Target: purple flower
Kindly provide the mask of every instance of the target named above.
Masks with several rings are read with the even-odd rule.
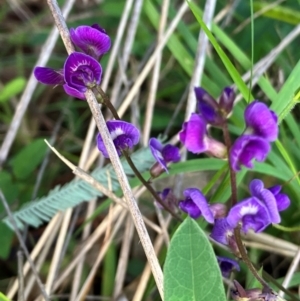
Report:
[[[246,132],[263,138],[270,142],[275,141],[278,136],[278,126],[277,122],[278,120],[277,115],[264,104],[257,100],[249,104],[246,109],[244,115],[247,127]]]
[[[206,123],[202,116],[195,113],[192,113],[190,117],[189,121],[183,123],[183,128],[179,135],[180,141],[184,144],[188,151],[195,153],[208,152],[216,157],[220,158],[224,158],[226,155],[226,147],[221,143],[207,136]]]
[[[286,194],[280,193],[282,187],[279,185],[274,186],[267,189],[270,191],[271,191],[274,196],[276,200],[278,211],[282,211],[286,209],[290,206],[290,200],[288,196]]]
[[[176,147],[170,144],[168,144],[164,146],[160,143],[158,139],[152,137],[149,141],[149,146],[152,153],[152,154],[157,162],[158,162],[168,174],[167,163],[171,162],[175,163],[179,161],[180,159],[179,149]]]
[[[240,271],[240,269],[239,265],[237,261],[226,257],[216,256],[221,270],[222,276],[226,278],[229,278],[232,271],[235,270]]]
[[[180,202],[179,203],[179,208],[183,211],[187,213],[191,217],[195,219],[201,217],[199,216],[203,216],[205,220],[209,223],[214,223],[214,218],[212,213],[205,197],[199,189],[195,188],[189,188],[183,191],[185,198],[186,199]]]
[[[279,213],[279,207],[281,211],[282,210],[286,209],[290,203],[289,198],[284,194],[279,195],[280,189],[278,186],[274,188],[268,189],[264,188],[264,183],[260,180],[256,179],[251,181],[249,187],[252,197],[246,199],[240,202],[233,206],[229,212],[227,217],[227,221],[230,226],[234,228],[240,223],[242,224],[242,229],[246,234],[251,227],[255,232],[262,232],[269,224],[273,223],[275,224],[280,223],[281,219]]]
[[[98,24],[95,24],[91,26],[82,25],[84,26],[79,26],[75,29],[71,28],[70,31],[70,37],[74,45],[78,47],[86,54],[91,56],[97,60],[99,60],[102,56],[104,54],[110,49],[111,43],[110,37],[106,34],[105,30],[101,28]]]
[[[227,115],[232,111],[235,94],[232,88],[228,87],[225,87],[219,99],[219,104],[204,88],[198,87],[194,89],[198,105],[199,114],[204,118],[205,122],[214,126],[222,126],[226,120]]]
[[[226,116],[232,111],[235,97],[235,94],[233,89],[229,87],[225,87],[220,97],[219,102],[220,109],[224,112]]]
[[[204,89],[200,87],[197,87],[194,89],[198,105],[198,109],[199,113],[207,123],[211,124],[216,126],[221,125],[224,123],[224,119],[220,114],[219,110],[219,106],[215,99]]]
[[[86,92],[87,88],[92,88],[97,85],[99,85],[101,81],[102,69],[100,64],[93,58],[85,54],[77,52],[74,52],[68,56],[65,62],[63,70],[55,70],[50,68],[42,67],[36,67],[34,70],[34,74],[37,80],[42,83],[48,85],[62,85],[66,93],[71,96],[81,99],[85,100],[84,92]]]
[[[231,167],[236,171],[240,170],[242,164],[248,168],[253,168],[252,160],[256,159],[255,160],[259,162],[263,162],[266,158],[270,150],[270,146],[269,142],[265,139],[257,136],[249,135],[243,135],[237,139],[232,146],[230,152],[230,157]]]
[[[135,145],[139,142],[140,134],[138,129],[133,125],[127,122],[119,120],[113,120],[111,121],[107,121],[107,126],[119,156],[121,155],[123,150],[132,149],[134,145]],[[109,158],[109,156],[105,146],[102,138],[99,133],[97,136],[97,147],[102,153],[104,157]]]
[[[219,218],[221,219],[216,219],[212,230],[211,235],[210,233],[211,238],[218,242],[222,244],[227,245],[229,244],[230,239],[234,238],[233,229],[234,228],[230,226],[226,218]]]

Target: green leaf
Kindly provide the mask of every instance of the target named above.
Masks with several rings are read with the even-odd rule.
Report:
[[[195,221],[188,217],[179,227],[173,236],[168,251],[164,268],[164,301],[181,301],[185,300],[194,301],[198,300],[205,301],[225,301],[226,299],[220,270],[214,252],[210,243],[205,234]]]
[[[20,179],[26,179],[36,168],[42,161],[44,157],[46,150],[47,147],[43,139],[37,139],[32,142],[20,151],[14,158],[11,162],[11,163],[15,176]]]
[[[9,301],[11,300],[7,298],[4,294],[0,292],[0,301]]]
[[[9,256],[11,245],[14,236],[14,232],[6,225],[2,222],[0,220],[0,229],[1,241],[0,254],[0,258],[5,259]],[[1,296],[0,299],[1,301]]]
[[[19,78],[16,78],[7,83],[0,92],[0,103],[3,102],[5,102],[12,98],[12,97],[17,95],[24,89],[26,82],[25,78],[21,77],[17,77]]]

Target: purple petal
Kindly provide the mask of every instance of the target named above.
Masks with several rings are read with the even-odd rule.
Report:
[[[239,171],[242,164],[248,168],[253,168],[252,160],[257,160],[255,161],[261,162],[265,160],[270,150],[270,146],[267,140],[256,136],[248,135],[243,135],[236,140],[231,148],[230,153],[230,159],[232,166],[235,171]]]
[[[275,141],[278,136],[278,130],[277,117],[275,113],[268,108],[265,104],[260,102],[256,100],[249,105],[247,107],[244,114],[247,127],[251,129],[253,134],[261,137],[266,139],[270,142]]]
[[[288,208],[289,207],[291,202],[289,198],[286,194],[280,193],[280,192],[282,188],[280,185],[278,185],[268,188],[269,192],[270,190],[274,196],[276,200],[277,206],[278,211],[282,211]]]
[[[227,212],[227,206],[225,204],[221,203],[214,203],[209,206],[210,210],[212,213],[214,217],[214,219],[217,219],[225,217]]]
[[[66,84],[64,85],[63,86],[63,87],[66,93],[71,96],[82,100],[86,100],[84,93],[80,92],[77,90],[71,87],[70,87]]]
[[[179,134],[180,141],[183,143],[188,150],[189,151],[193,153],[199,153],[203,152],[207,150],[206,135],[206,124],[204,120],[197,114],[193,113],[190,118],[188,122],[184,122],[182,131]]]
[[[231,272],[234,270],[240,271],[240,269],[239,265],[237,261],[226,257],[216,256],[222,273],[223,277],[227,278],[229,277]]]
[[[219,108],[218,104],[214,98],[209,94],[208,94],[206,90],[200,87],[199,87],[194,88],[194,89],[198,105],[199,114],[204,118],[207,123],[215,125],[219,125],[223,123],[223,119],[220,117],[219,112]]]
[[[191,188],[184,190],[184,192],[183,193],[187,201],[188,200],[192,200],[195,205],[199,208],[201,214],[208,223],[214,223],[214,218],[209,206],[205,197],[199,189],[195,188]],[[190,206],[189,202],[188,205]]]
[[[235,97],[235,94],[233,89],[229,87],[225,87],[220,97],[219,104],[221,110],[225,111],[227,115],[232,111]]]
[[[263,181],[262,181],[258,179],[255,179],[251,181],[249,185],[249,188],[251,195],[259,198],[259,196],[261,192],[264,188],[264,184]]]
[[[133,125],[127,122],[119,120],[112,120],[107,122],[107,126],[119,156],[121,155],[122,150],[130,149],[139,142],[140,134],[138,129]],[[104,144],[103,139],[99,133],[97,136],[97,147],[102,153],[104,157],[109,158],[109,156]]]
[[[250,228],[256,232],[260,232],[264,230],[271,222],[269,215],[268,209],[260,200],[255,197],[251,197],[245,200],[238,203],[231,208],[226,219],[231,228],[235,228],[240,223],[242,223],[242,228],[243,232],[247,233]]]
[[[166,172],[168,172],[167,166],[166,163],[167,163],[164,159],[163,154],[162,156],[162,151],[163,147],[159,140],[155,138],[151,138],[149,141],[149,146],[152,154],[156,161],[163,167]]]
[[[171,162],[175,163],[179,161],[180,161],[181,158],[180,157],[179,148],[174,146],[170,144],[168,144],[163,147],[162,152],[163,158],[164,158],[166,162]]]
[[[69,55],[65,63],[64,68],[64,77],[66,82],[70,87],[75,89],[82,93],[86,91],[88,87],[89,89],[95,86],[100,84],[101,79],[102,71],[101,65],[92,57],[82,53],[77,52],[73,52],[73,53]]]
[[[229,242],[230,237],[233,237],[233,229],[228,223],[226,218],[219,218],[221,219],[216,219],[212,230],[211,235],[210,233],[211,238],[220,243],[226,245],[228,245],[228,240]]]
[[[35,67],[34,70],[34,75],[38,81],[44,84],[49,85],[62,85],[64,84],[64,80],[63,71],[61,70],[58,71],[50,68],[42,67]]]
[[[95,24],[91,26],[79,26],[75,29],[71,28],[70,31],[70,37],[73,43],[78,47],[85,53],[91,56],[97,60],[111,48],[111,42],[110,38],[102,28],[99,25]]]
[[[180,201],[179,204],[179,208],[190,216],[191,218],[196,219],[200,217],[201,216],[201,212],[197,205],[191,199],[187,199],[183,201]]]

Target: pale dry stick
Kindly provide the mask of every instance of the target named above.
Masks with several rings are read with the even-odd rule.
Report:
[[[143,132],[143,145],[147,147],[149,139],[151,129],[153,114],[157,91],[160,75],[161,62],[162,58],[162,48],[158,55],[153,69],[150,87],[148,96],[146,110],[144,127]],[[162,3],[161,15],[160,20],[157,38],[158,44],[162,39],[165,29],[167,21],[170,2],[170,0],[164,0]]]
[[[171,36],[175,30],[178,24],[182,19],[183,15],[188,11],[188,4],[184,1],[178,11],[176,15],[170,24],[164,35],[162,39],[158,44],[153,53],[144,67],[139,76],[130,90],[126,97],[123,101],[118,111],[119,116],[122,117],[142,84],[147,76],[151,70],[159,54],[168,41]]]
[[[56,291],[63,282],[71,273],[81,259],[92,247],[95,243],[95,242],[99,240],[102,235],[104,235],[106,228],[108,224],[108,220],[107,217],[106,217],[83,244],[82,243],[82,248],[78,254],[76,254],[76,255],[68,265],[66,269],[59,275],[53,286],[53,291]],[[113,220],[116,221],[120,215],[124,210],[125,209],[121,206],[117,204],[114,208],[113,213]]]
[[[295,256],[294,257],[292,262],[290,266],[283,282],[282,285],[284,288],[288,288],[293,276],[298,268],[299,267],[300,257],[300,248],[298,248],[298,250]],[[279,296],[284,297],[284,293],[282,290],[280,293],[279,291]]]
[[[5,162],[9,152],[18,130],[24,115],[31,99],[34,91],[38,83],[34,76],[33,72],[32,72],[17,107],[9,128],[3,141],[0,151],[0,168],[4,162]],[[57,40],[58,36],[58,32],[55,26],[50,33],[48,38],[42,47],[40,56],[37,61],[35,65],[41,66],[45,66],[48,61]],[[75,1],[76,0],[67,0],[65,5],[63,9],[63,13],[64,17],[67,17]]]
[[[195,112],[196,106],[196,102],[197,102],[194,90],[195,86],[201,85],[202,77],[204,70],[206,55],[209,44],[209,40],[207,36],[201,28],[199,33],[197,49],[195,59],[195,63],[192,77],[190,83],[189,87],[189,91],[186,110],[185,115],[185,120],[189,120],[191,113]],[[203,15],[203,21],[210,30],[212,22],[216,4],[216,0],[206,0]]]
[[[56,225],[59,225],[61,221],[61,217],[62,217],[59,213],[52,218],[52,219],[43,233],[37,244],[35,246],[30,255],[33,261],[40,253],[43,247],[48,240],[50,240],[51,233],[56,233],[54,232],[58,230],[58,227],[56,230]],[[7,294],[8,299],[13,299],[13,298],[16,293],[18,289],[18,281],[16,278],[13,283]],[[27,261],[24,266],[23,271],[24,278],[27,275],[30,269],[30,263]]]
[[[127,67],[131,51],[136,33],[140,17],[142,5],[143,5],[143,0],[136,0],[134,5],[131,19],[128,25],[128,28],[126,36],[122,53],[122,57],[119,63],[119,67],[115,77],[114,83],[111,94],[111,101],[116,107],[119,102],[120,89],[123,81],[124,76],[126,73],[125,71]]]
[[[254,20],[261,16],[265,13],[274,8],[283,2],[287,1],[285,0],[278,0],[276,1],[264,6],[263,8],[257,11],[253,14],[253,18]],[[252,17],[248,17],[247,19],[243,21],[240,25],[236,27],[232,33],[235,34],[239,33],[242,30],[250,23],[251,23]]]
[[[141,301],[143,297],[148,282],[151,275],[151,270],[149,264],[146,264],[146,265],[144,269],[138,286],[134,295],[132,299],[132,301]],[[154,247],[156,254],[158,254],[164,242],[164,235],[162,234],[157,236],[154,243]],[[172,219],[170,215],[166,218],[165,224],[166,226],[167,229]]]
[[[292,250],[277,248],[275,249],[272,247],[263,243],[252,242],[248,241],[243,241],[245,247],[250,248],[261,250],[269,252],[273,254],[277,254],[285,257],[289,257],[294,258],[296,252],[292,251]]]
[[[122,291],[123,286],[127,268],[130,249],[134,232],[134,225],[133,223],[130,215],[128,215],[126,220],[125,229],[122,242],[120,254],[116,273],[114,289],[113,296],[113,300],[117,300],[117,299],[120,295]]]
[[[125,209],[128,210],[127,204],[126,203],[123,199],[118,197],[110,190],[104,186],[95,179],[90,175],[83,170],[72,163],[59,153],[55,148],[51,146],[47,140],[44,140],[45,142],[52,151],[68,166],[77,177],[83,180],[101,192],[109,198],[116,203],[120,205]],[[163,232],[162,231],[160,227],[159,227],[143,215],[143,219],[146,224],[156,232],[159,234]],[[146,189],[147,188],[143,186],[137,191],[136,196],[139,197]]]
[[[111,234],[103,244],[96,260],[90,272],[77,297],[74,301],[81,301],[85,300],[85,296],[87,295],[93,280],[100,264],[105,255],[107,250],[116,234],[119,229],[120,228],[127,213],[128,212],[122,212],[114,225],[113,230]]]
[[[18,276],[19,286],[18,297],[18,301],[23,301],[25,300],[24,295],[24,275],[23,273],[24,259],[22,251],[19,250],[17,253],[18,263]]]
[[[113,68],[120,46],[123,33],[128,19],[132,4],[133,0],[127,0],[125,6],[121,19],[111,53],[109,59],[107,67],[105,71],[104,78],[101,84],[102,90],[106,91],[112,72]],[[84,262],[85,258],[83,256],[81,260],[77,265],[72,286],[71,296],[71,300],[73,300],[79,289],[79,280],[80,280]],[[85,146],[90,145],[94,138],[94,133],[96,124],[93,118],[92,118],[89,126],[88,133],[85,140]],[[91,153],[97,156],[91,156],[86,164],[87,171],[91,165],[99,154],[97,147],[95,151]],[[95,207],[95,201],[91,201],[88,206],[87,213],[87,217],[89,214]],[[89,224],[84,228],[83,239],[88,235],[89,231]],[[83,157],[89,151],[89,147],[84,147],[82,153]]]
[[[253,68],[252,87],[256,85],[260,78],[268,69],[276,59],[281,52],[300,34],[300,25],[298,25],[274,48],[270,51],[271,52],[255,64]],[[249,81],[251,76],[251,72],[249,71],[242,76],[242,78],[245,82]],[[236,96],[235,103],[243,98],[241,94],[240,94]]]
[[[3,205],[10,221],[10,222],[14,229],[14,231],[17,237],[25,255],[30,265],[32,271],[35,277],[35,279],[43,296],[45,300],[50,301],[49,297],[46,292],[43,283],[42,283],[34,264],[31,258],[27,248],[22,238],[22,236],[18,228],[13,215],[9,207],[6,199],[1,189],[0,190],[0,198]]]
[[[44,262],[47,255],[48,254],[53,243],[62,221],[62,216],[61,214],[60,219],[56,224],[55,222],[53,230],[50,234],[50,235],[43,245],[43,247],[40,252],[39,255],[35,261],[36,268],[39,272]],[[26,283],[25,296],[25,300],[28,300],[30,294],[35,281],[34,275],[31,274],[27,279]]]
[[[263,244],[268,245],[275,249],[284,249],[292,251],[293,251],[295,255],[299,247],[296,245],[279,238],[270,235],[266,233],[256,233],[249,231],[243,238],[244,241],[251,241],[263,243]]]

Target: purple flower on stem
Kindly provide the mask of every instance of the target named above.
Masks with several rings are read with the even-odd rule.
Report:
[[[37,80],[42,83],[48,85],[62,85],[66,93],[71,96],[81,99],[85,100],[84,92],[86,92],[87,88],[92,88],[97,85],[99,85],[101,81],[102,69],[100,64],[93,58],[85,54],[77,52],[74,52],[68,56],[65,62],[63,70],[55,70],[50,68],[42,67],[36,67],[34,70],[34,74]]]
[[[91,26],[82,25],[74,29],[72,27],[70,30],[70,37],[74,45],[78,47],[86,54],[91,56],[97,60],[99,60],[102,56],[104,54],[110,49],[111,45],[111,41],[109,36],[107,35],[105,30],[101,28],[97,23]]]
[[[268,188],[267,188],[274,196],[276,200],[277,206],[278,211],[282,211],[286,209],[290,206],[290,201],[289,197],[285,194],[281,193],[280,192],[282,188],[281,185],[275,185],[275,186]]]
[[[233,206],[229,212],[227,217],[227,221],[230,226],[234,228],[240,223],[242,224],[242,229],[246,234],[251,227],[255,232],[262,232],[269,224],[273,223],[275,224],[280,223],[281,219],[279,213],[279,207],[281,211],[282,210],[286,209],[290,203],[289,198],[284,194],[279,195],[280,189],[277,187],[269,189],[264,188],[264,183],[260,180],[256,179],[251,181],[249,187],[252,197],[246,199]]]
[[[249,168],[253,168],[253,164],[252,162],[254,159],[259,162],[263,162],[266,158],[270,150],[270,146],[269,142],[265,139],[257,136],[249,135],[242,135],[235,141],[231,148],[230,153],[230,158],[231,166],[235,172],[241,170],[241,164]]]
[[[225,145],[207,136],[206,122],[199,114],[193,113],[190,117],[189,121],[183,123],[183,128],[179,135],[180,141],[184,144],[188,151],[195,153],[208,152],[215,156],[215,157],[222,158],[226,157],[226,149]]]
[[[198,217],[203,216],[205,220],[209,223],[214,223],[214,217],[210,209],[206,199],[205,197],[199,189],[195,188],[189,188],[183,191],[183,193],[185,197],[185,200],[179,202],[179,208],[183,211],[187,213],[191,217],[195,219],[200,218]]]
[[[132,149],[134,145],[135,145],[139,142],[140,134],[138,129],[133,125],[127,122],[119,120],[113,120],[111,121],[107,121],[107,126],[119,156],[121,155],[123,150]],[[109,156],[105,146],[102,138],[99,133],[97,136],[97,147],[102,153],[105,158],[109,158]]]
[[[240,269],[239,265],[237,261],[226,257],[216,256],[221,270],[222,276],[226,278],[229,278],[231,273],[233,270],[240,271]]]
[[[216,126],[222,126],[226,120],[227,115],[232,111],[235,94],[232,88],[228,87],[225,87],[219,99],[219,104],[204,88],[198,87],[194,89],[198,105],[198,109],[199,113],[204,119],[207,123]]]
[[[278,136],[278,125],[277,123],[278,119],[276,113],[271,110],[263,103],[256,100],[249,104],[246,109],[244,115],[247,127],[246,132],[265,139],[270,142],[275,141]]]
[[[231,238],[234,238],[233,229],[234,228],[230,226],[226,218],[219,218],[221,219],[216,219],[212,230],[211,235],[210,233],[211,238],[220,243],[224,245],[228,245]]]
[[[175,163],[179,161],[180,159],[179,149],[176,147],[170,144],[163,146],[158,139],[152,137],[149,141],[149,146],[153,156],[163,169],[168,173],[167,163],[171,162]]]

